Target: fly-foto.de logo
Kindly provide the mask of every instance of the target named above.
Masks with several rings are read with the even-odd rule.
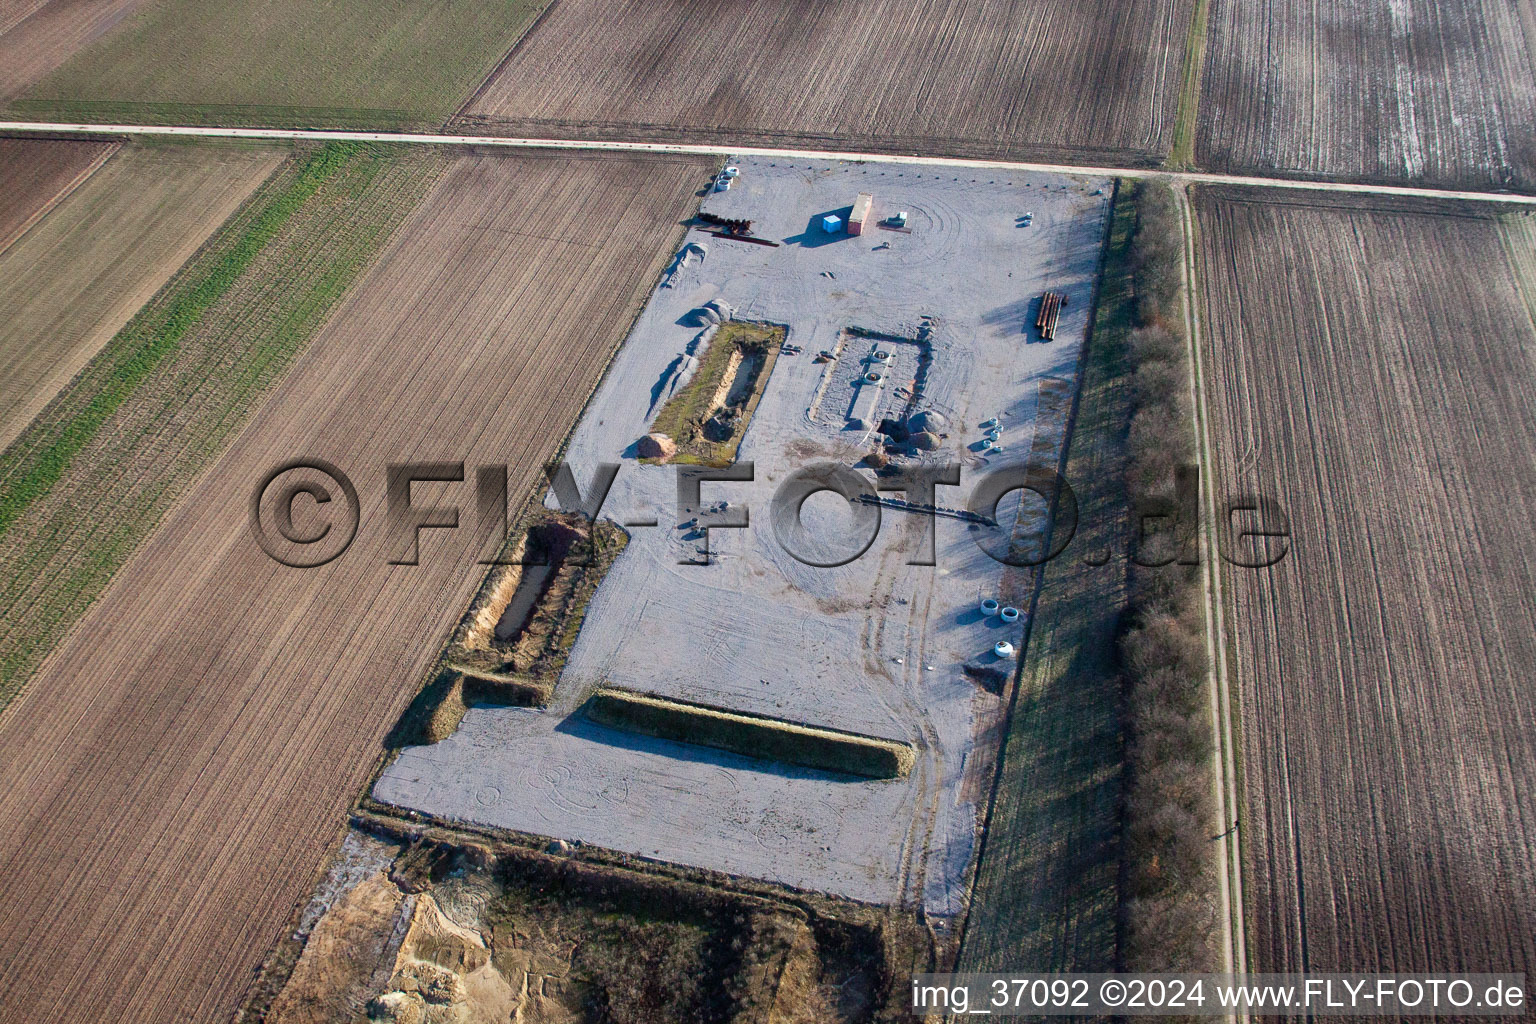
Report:
[[[925,464],[872,471],[837,463],[819,462],[800,467],[778,482],[766,507],[773,538],[782,549],[804,565],[831,568],[857,560],[875,544],[885,515],[917,516],[924,522],[909,552],[908,565],[936,565],[935,529],[939,519],[961,524],[981,551],[1005,566],[1034,566],[1062,557],[1072,548],[1084,513],[1072,485],[1055,471],[1019,464],[966,475],[961,464]],[[387,561],[393,565],[419,565],[422,531],[472,529],[480,541],[481,565],[508,562],[508,468],[504,465],[476,465],[471,477],[462,461],[388,464],[382,475]],[[310,458],[283,463],[264,476],[251,495],[251,531],[261,550],[283,565],[301,569],[325,565],[348,551],[361,529],[362,509],[357,488],[347,474],[326,459]],[[1199,564],[1200,478],[1195,467],[1182,467],[1171,496],[1132,513],[1124,552],[1082,544],[1077,555],[1086,565],[1104,565],[1119,553],[1141,567]],[[675,501],[668,510],[672,528],[686,530],[702,543],[678,564],[708,565],[710,532],[751,527],[751,507],[731,488],[757,482],[755,463],[743,462],[727,467],[675,465]],[[1229,565],[1258,569],[1276,565],[1290,551],[1290,523],[1280,504],[1268,496],[1240,495],[1218,503],[1215,553]],[[546,465],[545,475],[560,510],[597,520],[622,467],[619,463],[598,464],[582,487],[569,463]],[[848,515],[808,522],[806,503],[824,493],[846,502]],[[465,500],[421,502],[412,489],[417,484],[461,485]],[[626,529],[661,528],[660,511],[618,521]],[[1019,512],[1025,501],[1050,512],[1045,517],[1028,517]]]

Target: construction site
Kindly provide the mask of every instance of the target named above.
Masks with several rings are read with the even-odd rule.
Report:
[[[591,504],[601,466],[617,464],[597,519],[624,539],[579,568],[497,568],[470,612],[483,638],[475,678],[510,685],[528,675],[514,634],[529,618],[527,576],[602,576],[564,627],[571,644],[548,688],[477,700],[461,681],[449,723],[387,764],[372,789],[373,806],[411,817],[595,848],[849,900],[915,910],[942,936],[964,912],[1017,656],[1024,639],[1038,569],[996,560],[996,536],[1015,554],[1044,547],[1050,495],[1015,488],[987,512],[965,507],[976,482],[1000,467],[1058,467],[1107,222],[1110,181],[1072,178],[986,179],[934,167],[730,160],[572,435],[564,455],[580,495]],[[956,466],[931,495],[890,489],[897,474]],[[795,473],[829,481],[786,507],[774,497]],[[708,476],[688,498],[679,473]],[[557,514],[553,491],[535,520]]]
[[[862,0],[459,0],[341,4],[316,0],[19,0],[0,6],[0,725],[0,1024],[878,1024],[969,1016],[930,975],[1189,977],[1503,975],[1497,1008],[1536,971],[1536,568],[1527,527],[1536,505],[1536,4],[1526,0]],[[1329,1005],[1343,1016],[1477,1013],[1428,993],[1431,1004]]]

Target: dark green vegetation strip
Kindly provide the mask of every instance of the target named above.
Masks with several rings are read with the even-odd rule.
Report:
[[[403,218],[418,203],[443,165],[440,155],[360,145],[334,144],[294,155],[40,414],[0,459],[0,560],[9,570],[0,584],[0,705],[12,697],[201,470],[214,461]]]
[[[840,732],[616,689],[600,689],[587,701],[585,716],[603,725],[677,742],[699,744],[747,756],[878,779],[904,777],[910,770],[915,756],[909,744]]]
[[[185,125],[207,127],[232,127],[355,130],[424,130],[439,126],[442,116],[417,110],[257,104],[219,104],[215,103],[87,101],[51,99],[17,99],[4,108],[7,116],[16,120],[68,123],[141,125]]]
[[[1175,119],[1172,145],[1165,165],[1171,169],[1192,169],[1195,165],[1195,142],[1208,32],[1210,0],[1195,0],[1187,34],[1179,102]]]
[[[1130,534],[1130,512],[1122,480],[1131,407],[1127,338],[1135,315],[1130,245],[1137,209],[1135,190],[1122,183],[1117,189],[1091,334],[1084,352],[1081,386],[1069,438],[1065,475],[1080,502],[1080,523],[1071,545],[1045,568],[1005,736],[988,827],[978,864],[975,893],[961,949],[960,970],[1107,971],[1116,965],[1120,856],[1118,836],[1122,784],[1121,692],[1114,643],[1128,596],[1126,552]]]

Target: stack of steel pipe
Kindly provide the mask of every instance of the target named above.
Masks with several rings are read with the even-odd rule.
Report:
[[[1059,320],[1060,310],[1066,299],[1065,293],[1047,292],[1042,297],[1037,317],[1036,326],[1044,340],[1053,340]]]

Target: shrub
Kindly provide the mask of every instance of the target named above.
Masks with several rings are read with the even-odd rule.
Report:
[[[1123,805],[1124,862],[1121,911],[1121,961],[1125,970],[1199,971],[1213,969],[1212,936],[1216,928],[1211,837],[1215,815],[1212,792],[1212,746],[1206,646],[1193,566],[1173,565],[1137,571],[1118,649],[1124,674],[1128,782]],[[1192,460],[1194,449],[1188,357],[1182,306],[1182,229],[1176,198],[1167,187],[1147,185],[1138,192],[1139,213],[1132,248],[1138,326],[1128,335],[1133,412],[1128,426],[1125,483],[1128,504],[1138,516],[1173,507],[1178,469]],[[1180,538],[1172,532],[1149,539],[1144,554],[1174,557]]]
[[[1129,333],[1129,348],[1133,362],[1140,368],[1153,363],[1169,363],[1182,364],[1186,357],[1185,340],[1182,333],[1159,324],[1154,324],[1137,328]]]
[[[1127,928],[1126,943],[1140,970],[1151,972],[1183,972],[1191,970],[1189,965],[1209,959],[1210,938],[1217,926],[1214,901],[1185,899],[1167,895],[1130,900],[1126,908]]]
[[[1163,669],[1191,676],[1205,674],[1206,664],[1204,639],[1184,619],[1165,614],[1154,614],[1145,617],[1142,623],[1128,630],[1121,641],[1121,652],[1127,668],[1140,677],[1145,678]]]

